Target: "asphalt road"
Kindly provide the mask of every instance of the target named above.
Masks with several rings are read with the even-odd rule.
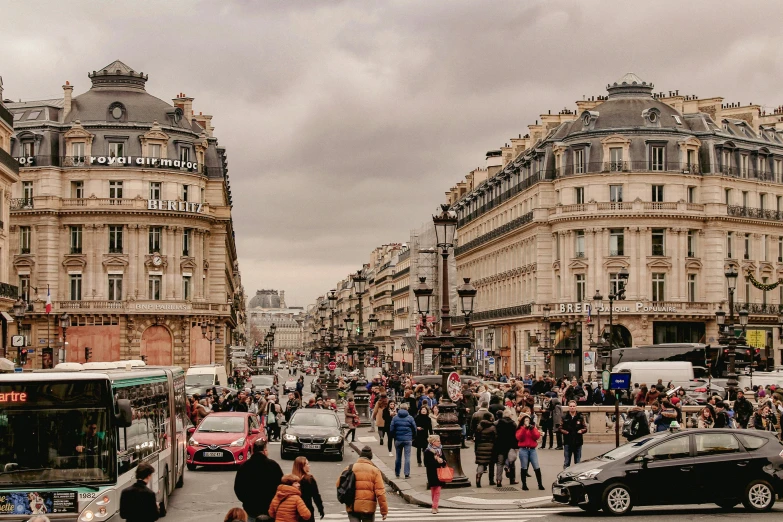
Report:
[[[210,469],[200,468],[195,471],[186,471],[184,488],[176,490],[171,499],[166,522],[220,522],[229,509],[241,505],[234,495],[233,486],[236,470],[223,468]],[[582,520],[599,521],[618,520],[600,513],[593,515],[569,508],[523,509],[502,512],[482,510],[480,505],[471,510],[442,510],[438,517],[454,522],[524,522],[531,520],[547,522],[554,521]],[[746,520],[751,516],[754,521],[768,522],[783,520],[783,502],[779,502],[772,512],[759,515],[750,515],[740,507],[727,512],[713,505],[695,506],[675,506],[664,508],[635,508],[626,519],[631,520],[659,521],[665,519],[680,521],[701,520],[708,518],[727,520]],[[325,522],[342,522],[347,520],[343,506],[337,502],[335,484],[342,469],[358,457],[347,447],[344,462],[311,460],[311,470],[318,482],[325,507]],[[391,507],[389,522],[415,522],[419,520],[433,520],[428,509],[409,505],[387,488],[387,498]],[[279,444],[270,444],[269,455],[280,464],[285,474],[291,471],[292,461],[280,461]],[[311,395],[309,386],[312,377],[306,376],[304,392],[306,398]],[[281,372],[279,376],[281,384],[288,378],[287,372]],[[483,511],[480,515],[475,511]]]

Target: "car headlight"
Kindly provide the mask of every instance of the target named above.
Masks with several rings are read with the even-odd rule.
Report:
[[[241,437],[243,438],[238,439],[230,444],[230,446],[235,447],[243,446],[245,443],[245,437]]]
[[[189,446],[199,446],[199,444],[195,439],[191,438],[188,443]]]
[[[595,478],[601,471],[601,469],[594,469],[578,474],[575,479],[579,481],[583,480],[587,480]]]
[[[329,437],[327,440],[327,442],[332,443],[337,443],[341,441],[343,437],[339,436],[332,436],[334,437]]]
[[[297,437],[295,435],[291,435],[287,434],[283,436],[283,439],[290,442],[295,442],[297,441]]]
[[[87,522],[92,521],[94,517],[94,513],[90,510],[85,510],[82,514],[80,518],[83,521]]]

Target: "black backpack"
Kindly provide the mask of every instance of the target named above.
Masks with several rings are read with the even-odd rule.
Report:
[[[638,430],[638,423],[636,417],[628,417],[625,421],[623,427],[622,434],[625,439],[630,439],[636,435]]]
[[[354,505],[356,490],[356,482],[355,475],[352,470],[353,465],[350,465],[347,469],[342,472],[340,476],[337,488],[337,498],[340,503],[350,506]]]

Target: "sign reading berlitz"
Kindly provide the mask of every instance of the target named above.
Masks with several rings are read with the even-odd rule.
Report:
[[[174,211],[196,213],[198,214],[203,213],[203,204],[199,203],[193,203],[184,201],[158,200],[150,199],[148,202],[148,210]]]

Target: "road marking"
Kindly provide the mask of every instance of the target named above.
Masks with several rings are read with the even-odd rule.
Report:
[[[567,511],[577,511],[573,508],[544,508],[540,509],[490,510],[482,510],[481,520],[491,520],[497,522],[521,522]],[[406,522],[433,521],[429,508],[423,508],[416,510],[390,508],[387,518],[387,522],[394,521]],[[471,521],[476,519],[476,510],[464,509],[443,508],[437,513],[450,521]],[[349,519],[346,513],[325,514],[325,519],[332,521],[341,521]],[[380,514],[376,512],[376,520]]]
[[[368,436],[363,437],[359,436],[361,437],[357,437],[358,441],[365,443],[372,442],[378,442],[378,439],[375,437],[371,437],[373,436],[367,437]]]

